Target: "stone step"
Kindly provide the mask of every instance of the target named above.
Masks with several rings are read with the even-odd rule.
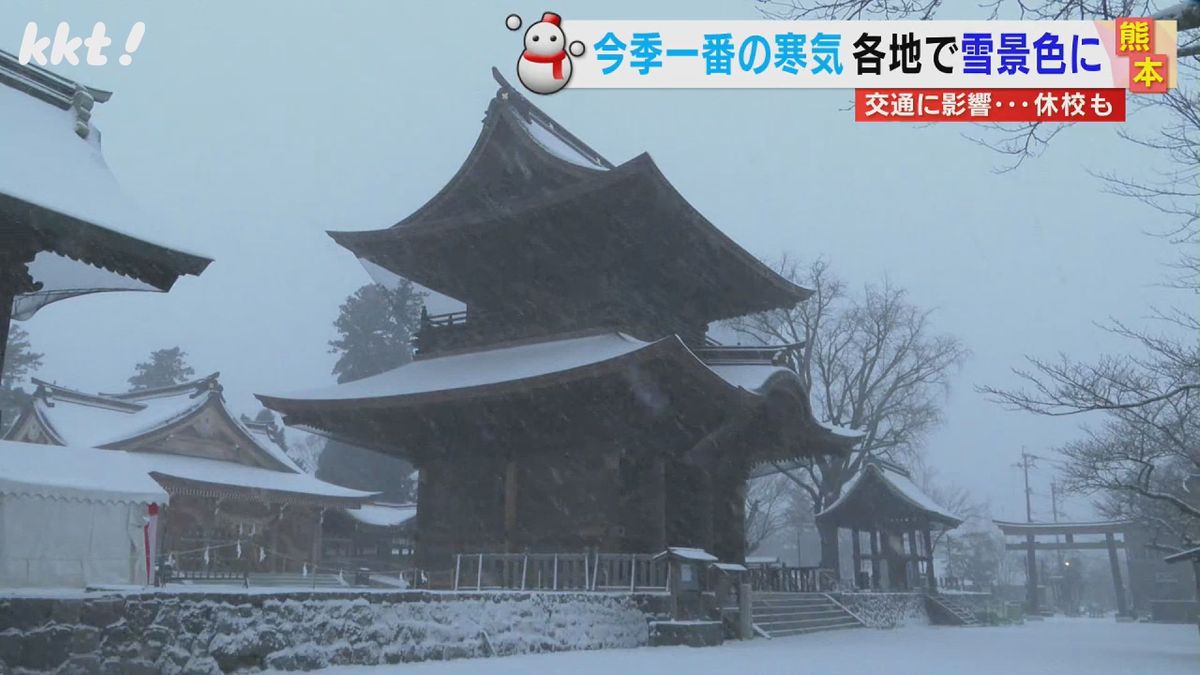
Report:
[[[801,628],[818,628],[842,625],[847,623],[858,624],[852,617],[844,616],[838,617],[804,618],[776,621],[754,622],[769,632],[783,631]]]
[[[779,597],[763,598],[756,595],[752,597],[752,602],[757,603],[773,605],[778,604],[796,604],[819,603],[828,603],[829,599],[824,596],[814,596]]]
[[[840,630],[856,628],[862,628],[861,624],[855,621],[851,621],[845,623],[821,627],[811,628],[801,628],[797,629],[783,630],[776,632],[768,632],[773,637],[782,637],[812,633],[833,630]]]
[[[764,608],[773,607],[824,607],[824,605],[833,604],[828,598],[824,598],[798,599],[798,601],[777,601],[761,602],[756,598],[750,602],[750,607],[760,607]]]
[[[752,615],[756,621],[760,620],[767,621],[774,620],[780,617],[833,617],[844,616],[845,612],[838,607],[831,607],[816,609],[796,610],[782,609],[767,611],[754,610]]]

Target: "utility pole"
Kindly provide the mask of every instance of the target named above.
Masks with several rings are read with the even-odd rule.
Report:
[[[1039,459],[1037,456],[1030,454],[1025,451],[1024,446],[1022,446],[1021,461],[1017,466],[1023,469],[1026,510],[1027,523],[1032,523],[1031,490],[1029,482],[1029,470],[1033,464],[1033,460]]]
[[[1059,519],[1057,489],[1057,482],[1052,480],[1050,486],[1051,492],[1052,512],[1053,522],[1058,523]],[[1060,574],[1062,572],[1063,564],[1063,552],[1060,548],[1056,550]],[[1055,534],[1055,541],[1056,545],[1060,543],[1060,538],[1058,534]]]
[[[1057,495],[1057,486],[1056,481],[1051,481],[1051,496],[1052,504],[1053,522],[1059,522],[1059,517]]]
[[[1036,556],[1035,536],[1032,532],[1026,535],[1026,609],[1031,614],[1037,614],[1039,602],[1038,591],[1038,566]],[[1026,452],[1022,445],[1021,461],[1017,466],[1023,469],[1024,479],[1027,523],[1032,523],[1031,490],[1029,484],[1029,470],[1034,456]]]

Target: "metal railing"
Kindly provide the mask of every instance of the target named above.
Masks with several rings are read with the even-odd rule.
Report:
[[[667,565],[650,554],[565,553],[556,554],[510,553],[456,554],[453,578],[453,590],[540,590],[563,591],[665,591],[667,587]]]
[[[799,593],[816,592],[827,592],[837,590],[839,585],[836,575],[833,570],[817,567],[791,567],[780,565],[781,566],[750,567],[749,574],[752,590],[759,592],[795,592]]]

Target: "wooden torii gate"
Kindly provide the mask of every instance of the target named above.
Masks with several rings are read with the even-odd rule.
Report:
[[[1125,533],[1135,524],[1129,520],[1089,522],[1021,523],[993,520],[1006,537],[1023,537],[1024,543],[1006,542],[1006,550],[1025,550],[1027,555],[1026,607],[1028,612],[1035,614],[1039,611],[1038,586],[1038,574],[1035,551],[1042,550],[1058,551],[1071,550],[1107,549],[1114,586],[1119,616],[1130,616],[1129,605],[1125,595],[1117,549],[1125,549]],[[1104,535],[1104,541],[1076,541],[1075,537],[1081,535]],[[1037,542],[1038,536],[1064,536],[1065,542]],[[1121,539],[1117,541],[1117,535],[1121,535]]]

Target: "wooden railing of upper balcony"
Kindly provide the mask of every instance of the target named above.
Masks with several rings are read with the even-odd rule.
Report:
[[[787,366],[795,357],[796,352],[803,347],[803,343],[763,346],[721,345],[706,336],[704,346],[691,349],[701,360],[710,365],[746,365],[753,364]]]
[[[461,311],[432,315],[422,309],[419,328],[412,342],[416,353],[421,354],[467,346],[471,338],[467,312]]]

